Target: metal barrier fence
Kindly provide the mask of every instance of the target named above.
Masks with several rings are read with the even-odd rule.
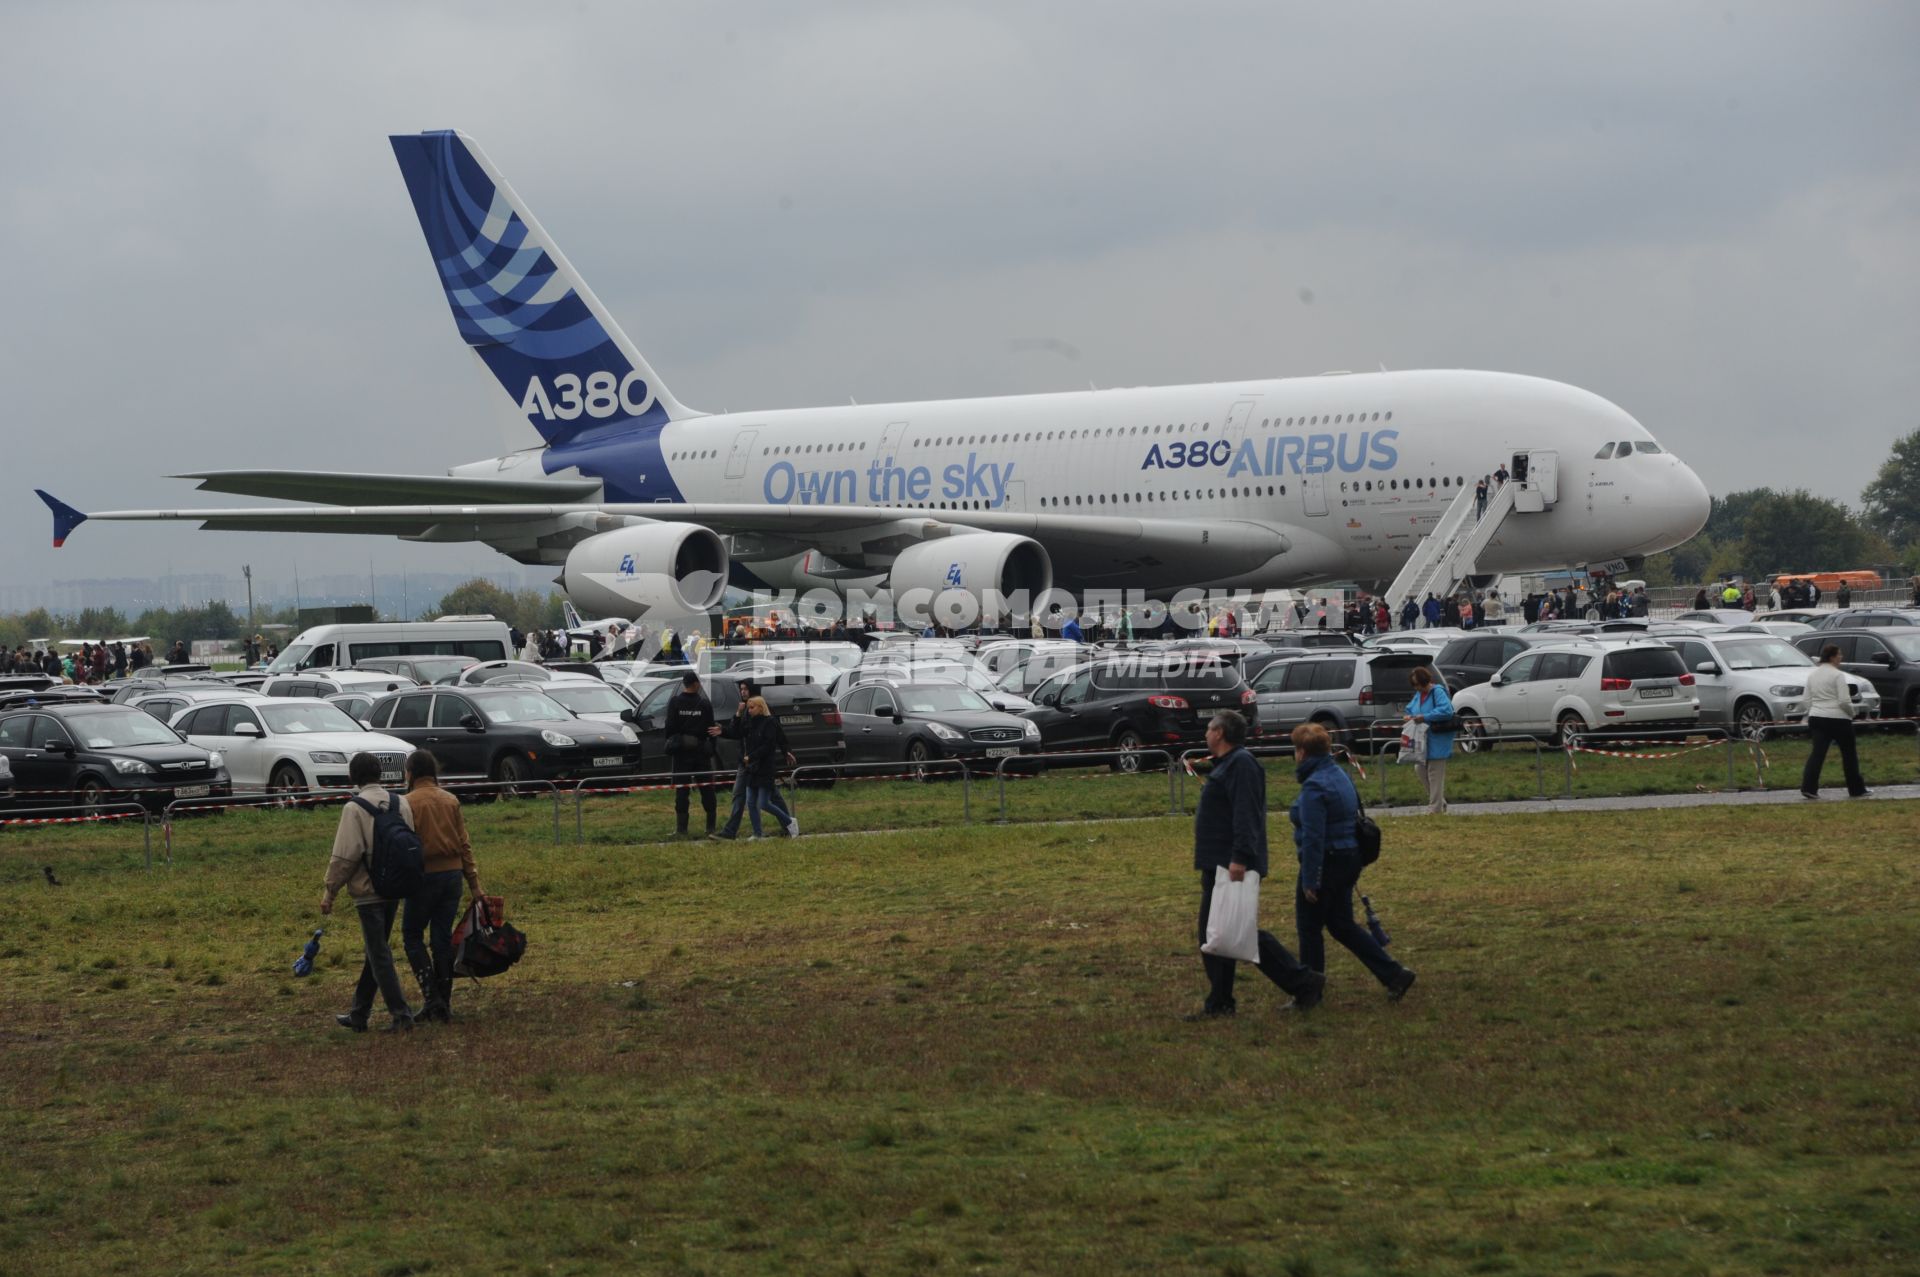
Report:
[[[138,815],[141,821],[146,868],[152,868],[152,838],[153,812],[143,803],[129,802],[125,803],[83,803],[24,809],[12,808],[6,811],[4,826],[42,827],[56,825],[69,825],[123,821]]]

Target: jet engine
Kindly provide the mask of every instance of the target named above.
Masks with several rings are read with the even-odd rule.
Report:
[[[707,527],[690,524],[653,523],[622,528],[588,537],[569,550],[559,583],[584,617],[632,616],[637,620],[657,609],[680,617],[720,605],[728,578],[729,556],[721,538]]]
[[[894,559],[888,579],[894,605],[903,619],[912,624],[929,620],[958,627],[974,624],[986,610],[1004,615],[1009,609],[1023,613],[1052,589],[1053,575],[1050,558],[1043,546],[1031,538],[1003,533],[973,532],[922,541],[902,550]]]

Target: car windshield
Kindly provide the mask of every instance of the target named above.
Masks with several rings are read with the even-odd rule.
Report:
[[[1747,670],[1791,666],[1803,667],[1810,664],[1810,659],[1788,643],[1775,639],[1755,639],[1721,643],[1717,649],[1731,670]]]
[[[915,685],[898,689],[896,693],[905,713],[935,713],[959,711],[987,711],[992,707],[975,692],[967,688],[955,684],[951,685]]]
[[[180,744],[181,737],[147,713],[134,710],[113,713],[91,714],[68,720],[64,723],[89,749],[102,749],[149,745]]]
[[[337,706],[330,704],[296,704],[279,706],[263,706],[259,711],[269,731],[277,735],[293,735],[328,732],[357,733],[365,730]]]
[[[1882,629],[1877,631],[1875,636],[1895,650],[1904,660],[1920,661],[1920,634],[1898,632]]]
[[[617,714],[631,707],[631,703],[617,691],[608,686],[569,686],[545,689],[545,695],[578,714]]]
[[[573,717],[571,713],[545,694],[528,691],[504,691],[474,698],[488,722],[501,725],[529,722],[564,720]]]
[[[278,674],[297,672],[305,667],[305,662],[314,650],[311,644],[301,644],[290,647],[281,653],[267,668],[268,673]]]
[[[417,681],[430,684],[452,679],[465,669],[478,662],[470,658],[429,659],[415,657],[411,662]]]

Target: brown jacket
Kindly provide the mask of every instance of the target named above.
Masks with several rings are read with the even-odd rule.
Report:
[[[330,901],[344,887],[357,905],[378,903],[381,899],[374,890],[364,860],[372,845],[373,818],[357,804],[349,801],[343,809],[325,876],[324,889]],[[415,824],[407,799],[390,793],[377,784],[363,787],[357,794],[378,809],[397,801],[403,819],[411,828]]]
[[[459,870],[470,883],[477,880],[477,871],[461,806],[457,798],[441,788],[435,780],[423,778],[414,780],[406,798],[412,812],[412,824],[423,842],[425,872],[430,874]]]

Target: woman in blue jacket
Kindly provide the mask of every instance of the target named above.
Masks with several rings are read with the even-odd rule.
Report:
[[[1429,814],[1444,814],[1447,809],[1445,794],[1445,776],[1454,741],[1454,709],[1446,688],[1436,683],[1431,668],[1423,666],[1414,668],[1410,677],[1416,694],[1407,707],[1408,721],[1426,725],[1425,753],[1415,764],[1416,775],[1427,791]],[[1436,720],[1449,728],[1444,731],[1434,730]]]
[[[1324,932],[1329,934],[1362,961],[1396,1001],[1412,986],[1416,974],[1393,959],[1354,918],[1352,896],[1362,871],[1355,832],[1360,803],[1354,785],[1330,753],[1331,739],[1323,726],[1311,722],[1295,728],[1291,736],[1298,764],[1295,771],[1301,787],[1290,813],[1299,861],[1296,901],[1296,921],[1302,964],[1325,974]]]

